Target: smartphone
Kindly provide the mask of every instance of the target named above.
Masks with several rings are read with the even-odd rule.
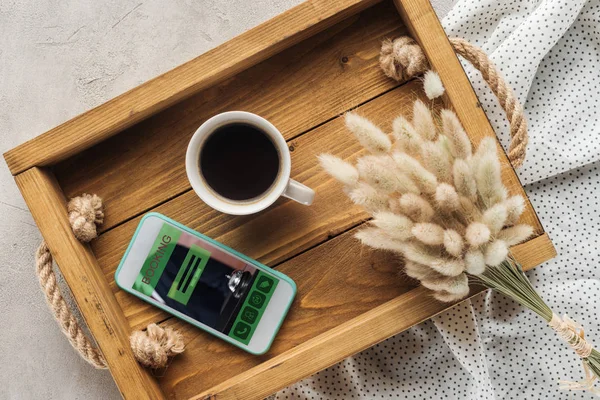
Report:
[[[248,352],[257,355],[265,353],[269,348],[290,307],[296,292],[296,285],[290,278],[230,248],[184,226],[163,215],[152,212],[143,217],[115,274],[115,281],[120,288],[163,310]]]

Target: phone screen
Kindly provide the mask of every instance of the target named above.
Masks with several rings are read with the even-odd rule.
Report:
[[[133,285],[133,289],[214,329],[244,344],[248,345],[279,282],[277,277],[259,270],[254,266],[208,242],[164,222]]]

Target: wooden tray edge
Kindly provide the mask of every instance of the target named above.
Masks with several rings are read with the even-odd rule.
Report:
[[[11,173],[15,175],[35,166],[46,166],[54,164],[88,148],[204,89],[216,84],[333,25],[381,1],[377,0],[311,0],[303,3],[273,18],[188,62],[169,71],[18,146],[3,154]]]
[[[149,372],[137,362],[131,349],[129,340],[130,330],[129,325],[110,288],[89,246],[80,242],[73,234],[66,210],[66,200],[59,185],[51,171],[34,167],[14,177],[16,182],[49,249],[61,269],[62,274],[85,321],[89,330],[105,358],[110,371],[123,397],[132,398],[164,399],[164,395],[159,385]]]
[[[511,252],[514,257],[521,265],[524,271],[527,271],[557,256],[557,252],[548,234],[543,232],[543,234],[518,245],[511,247]]]

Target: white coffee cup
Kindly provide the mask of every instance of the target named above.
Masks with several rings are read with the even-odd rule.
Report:
[[[312,189],[290,178],[291,166],[291,159],[286,141],[277,128],[267,120],[252,113],[240,111],[230,111],[213,116],[202,124],[194,134],[189,143],[186,154],[186,168],[187,176],[194,191],[207,205],[221,212],[234,215],[245,215],[258,212],[270,206],[281,196],[289,198],[305,205],[312,204],[315,194]],[[209,186],[200,169],[200,160],[202,148],[208,138],[218,129],[227,125],[240,123],[250,125],[258,129],[267,135],[277,150],[279,158],[279,170],[273,183],[268,190],[254,198],[242,201],[229,199],[219,194]]]

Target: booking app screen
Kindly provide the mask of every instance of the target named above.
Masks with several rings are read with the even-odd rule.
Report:
[[[219,248],[165,222],[156,238],[133,287],[137,291],[247,345],[250,341],[272,296],[279,281],[276,277],[256,269],[253,265],[225,252]]]

